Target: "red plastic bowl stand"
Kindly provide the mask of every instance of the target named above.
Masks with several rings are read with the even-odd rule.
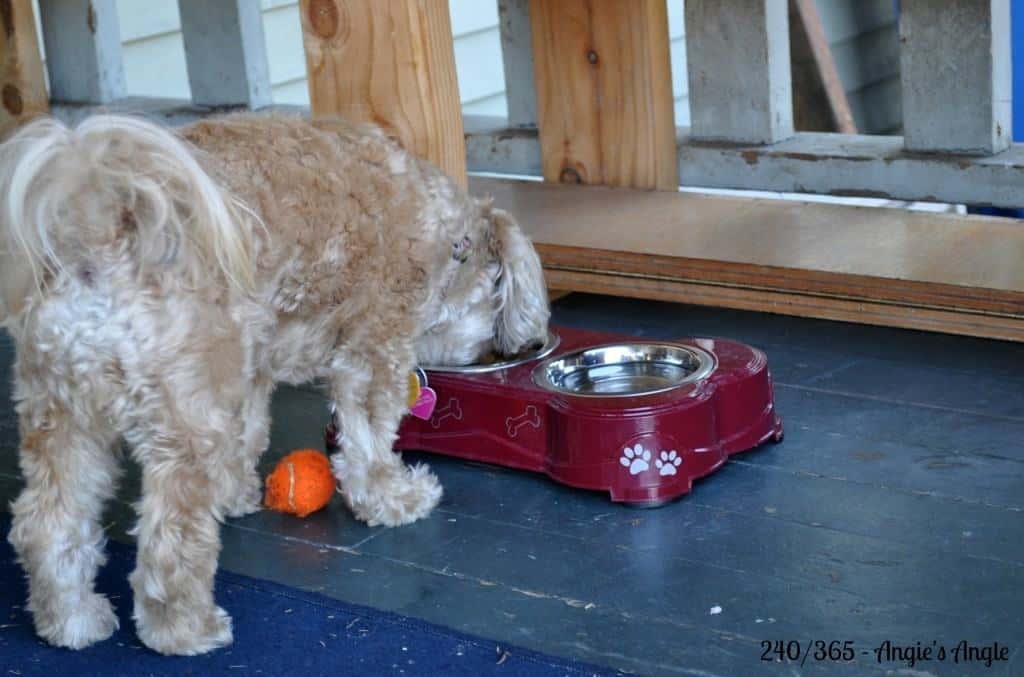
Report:
[[[783,438],[782,424],[774,408],[773,389],[766,356],[760,350],[728,340],[683,338],[666,342],[702,348],[714,357],[717,365],[708,378],[661,393],[607,398],[581,397],[549,391],[534,383],[533,372],[543,359],[496,371],[474,374],[429,372],[429,384],[437,392],[437,406],[429,421],[407,416],[401,426],[395,450],[420,450],[543,473],[558,482],[575,487],[609,492],[614,502],[656,506],[690,492],[694,480],[712,473],[732,455]],[[550,357],[609,343],[650,341],[628,336],[554,327],[562,342]],[[334,440],[334,431],[328,430],[328,447]]]

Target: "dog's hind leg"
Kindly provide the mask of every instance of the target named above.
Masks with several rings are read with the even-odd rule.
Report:
[[[394,339],[364,350],[355,350],[352,345],[341,349],[332,362],[331,388],[339,427],[340,451],[332,456],[332,465],[344,499],[357,517],[371,525],[395,526],[412,522],[427,515],[440,501],[442,490],[437,478],[423,465],[408,467],[392,449],[400,422],[407,409],[408,376],[415,363],[414,349],[404,339]]]
[[[152,649],[163,654],[198,655],[232,642],[231,618],[215,603],[213,589],[220,546],[219,519],[229,489],[239,479],[224,456],[237,454],[238,429],[232,426],[234,407],[222,402],[223,393],[192,391],[187,394],[167,382],[168,396],[151,406],[152,419],[140,422],[127,437],[142,468],[142,497],[138,504],[139,520],[136,530],[138,545],[137,567],[130,578],[134,593],[134,616],[140,640]]]
[[[47,397],[36,397],[22,381],[18,387],[24,397],[18,404],[21,439],[20,464],[26,487],[12,504],[13,522],[9,537],[28,576],[29,588],[28,606],[38,634],[52,644],[77,650],[109,637],[118,628],[118,622],[108,598],[94,591],[94,581],[98,568],[105,560],[103,552],[104,536],[100,520],[104,502],[114,493],[118,470],[118,457],[113,448],[114,434],[84,419],[90,415],[81,412],[71,413],[64,405]]]

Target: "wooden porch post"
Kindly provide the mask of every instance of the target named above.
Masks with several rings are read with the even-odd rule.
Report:
[[[666,6],[665,0],[530,0],[529,9],[535,64],[539,132],[544,176],[548,181],[626,186],[650,189],[674,190],[679,186],[675,146],[675,130]]]
[[[312,111],[315,117],[341,116],[352,121],[373,122],[381,125],[397,136],[410,151],[433,162],[462,184],[466,185],[465,143],[447,0],[301,0],[300,4]]]
[[[0,113],[0,139],[22,122],[48,110],[47,95],[31,0],[1,0],[0,5],[0,21],[2,28],[0,35],[0,100],[2,106]]]

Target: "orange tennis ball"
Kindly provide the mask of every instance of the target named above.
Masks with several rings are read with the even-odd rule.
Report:
[[[328,504],[335,490],[335,480],[327,457],[318,451],[310,449],[299,449],[283,457],[266,480],[265,505],[272,510],[304,517],[322,508]]]

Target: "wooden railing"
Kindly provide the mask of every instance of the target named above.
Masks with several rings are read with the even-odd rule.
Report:
[[[472,178],[470,190],[496,193],[499,202],[512,207],[538,243],[552,286],[1024,340],[1024,225],[1016,221],[678,194],[678,185],[1024,207],[1024,146],[1011,143],[1010,0],[901,0],[900,55],[904,137],[795,131],[790,56],[790,20],[814,12],[811,0],[767,0],[685,0],[691,128],[675,127],[665,0],[498,0],[509,116],[503,119],[461,117],[447,0],[304,0],[300,2],[312,114],[373,121],[391,129],[411,150],[435,162],[463,183],[468,171],[544,176],[545,184]],[[262,25],[256,0],[179,0],[193,102],[126,101],[114,0],[39,0],[53,112],[72,119],[101,107],[142,112],[174,124],[230,107],[266,108],[270,91]],[[3,125],[9,127],[47,107],[30,0],[0,0]],[[837,129],[850,131],[848,112],[837,119]]]
[[[667,133],[655,124],[644,127],[633,142],[635,167],[656,162],[641,155],[647,147],[675,148],[680,182],[689,186],[877,197],[1024,208],[1024,146],[1011,144],[1010,0],[902,1],[900,23],[901,83],[906,137],[794,132],[787,0],[686,0],[687,56],[692,127]],[[545,75],[552,63],[582,62],[583,56],[553,52],[545,44],[561,37],[553,34],[534,35],[539,87],[534,86],[528,64],[534,57],[523,27],[549,24],[552,10],[565,25],[580,25],[573,8],[588,4],[574,0],[500,0],[506,26],[518,33],[504,42],[508,94],[522,112],[533,110],[527,102],[546,91],[592,109],[607,108],[609,102],[591,95],[584,105],[580,90],[562,87]],[[546,158],[545,177],[555,179],[549,160],[567,141],[570,148],[592,148],[587,128],[575,127],[572,137],[548,133],[542,118],[520,113],[508,121],[467,120],[470,171],[535,174],[540,157]],[[613,62],[626,82],[605,85],[622,96],[622,109],[644,106],[668,85],[643,54],[619,50],[614,44],[596,56]],[[650,9],[662,2],[599,0],[591,6],[619,5],[650,21]],[[566,167],[577,161],[594,167],[582,150],[564,159]],[[548,19],[523,19],[542,6]],[[539,137],[521,131],[541,122]],[[660,47],[655,62],[665,60],[667,47]],[[647,181],[626,182],[631,186],[648,187]],[[642,96],[631,93],[631,87],[643,88]]]

